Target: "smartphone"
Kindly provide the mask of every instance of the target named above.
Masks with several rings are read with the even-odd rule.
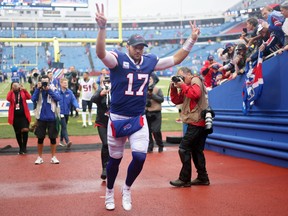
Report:
[[[243,30],[242,28],[243,32],[247,34],[248,30],[247,32],[247,28],[243,28]]]

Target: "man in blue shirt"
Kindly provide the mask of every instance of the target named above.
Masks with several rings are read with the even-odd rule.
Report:
[[[56,120],[58,116],[59,118],[60,113],[57,109],[57,103],[60,99],[59,93],[55,87],[49,84],[49,78],[46,74],[41,77],[41,82],[38,82],[37,88],[35,90],[32,96],[32,101],[37,103],[35,111],[35,116],[37,120],[37,126],[35,132],[36,137],[37,135],[38,141],[38,157],[35,162],[36,165],[42,164],[44,162],[42,158],[43,146],[44,141],[46,134],[46,130],[48,130],[48,136],[50,140],[51,148],[51,152],[52,156],[51,161],[52,164],[59,164],[59,160],[55,157],[56,149],[56,140],[58,133],[56,125]]]
[[[59,145],[64,147],[67,146],[67,148],[70,148],[72,144],[72,143],[69,139],[67,128],[68,121],[71,108],[72,104],[75,107],[77,112],[79,112],[79,105],[73,93],[69,88],[68,90],[68,81],[66,78],[62,78],[60,81],[60,100],[59,102],[60,108],[61,126],[60,141]],[[65,139],[66,144],[62,141]]]

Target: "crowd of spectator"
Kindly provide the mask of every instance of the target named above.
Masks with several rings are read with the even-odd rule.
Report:
[[[206,61],[205,61],[201,70],[201,75],[204,77],[206,88],[211,89],[219,85],[228,80],[235,79],[237,76],[245,73],[245,67],[248,62],[253,64],[258,61],[258,53],[262,51],[264,60],[281,53],[286,50],[288,50],[288,41],[287,37],[288,33],[288,23],[287,19],[288,15],[288,1],[286,1],[280,5],[280,11],[275,10],[269,6],[264,7],[261,11],[262,19],[258,19],[254,17],[250,17],[246,22],[246,28],[243,28],[243,31],[240,37],[240,43],[237,44],[233,43],[227,43],[224,48],[221,48],[217,51],[219,59],[223,62],[216,62],[213,56],[209,55]]]

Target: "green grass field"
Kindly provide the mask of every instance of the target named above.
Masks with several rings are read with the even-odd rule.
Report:
[[[164,78],[160,77],[160,80],[158,84],[157,83],[157,87],[161,88],[165,97],[167,94],[168,89],[170,81],[170,78]],[[0,100],[2,100],[6,99],[7,94],[10,89],[10,87],[11,83],[5,82],[7,83],[0,83]],[[29,89],[29,84],[27,83],[25,83],[24,86],[28,91]]]
[[[68,131],[70,136],[81,136],[94,135],[98,135],[97,130],[97,129],[92,126],[90,126],[86,128],[82,128],[81,116],[77,118],[69,118]],[[179,124],[174,121],[178,118],[178,113],[163,113],[162,116],[162,131],[181,131],[182,129],[182,124]],[[0,138],[15,138],[13,127],[7,123],[7,117],[1,117],[0,120],[0,129],[1,133],[0,134]],[[35,135],[33,133],[29,133],[29,136],[32,137]],[[95,119],[95,113],[92,118]],[[32,117],[32,121],[34,121],[34,117]]]
[[[92,135],[97,135],[97,129],[92,126],[86,128],[82,128],[81,118],[77,118],[70,118],[68,127],[69,135],[79,136]],[[162,116],[162,131],[181,131],[182,129],[182,124],[179,124],[174,121],[178,118],[178,113],[163,113]],[[13,138],[15,137],[13,127],[8,124],[7,121],[7,117],[0,117],[0,138]],[[7,94],[10,88],[10,83],[0,83],[0,100],[5,100]],[[170,81],[166,78],[160,78],[160,80],[157,86],[162,89],[164,96],[166,97]],[[24,84],[25,88],[29,90],[29,84],[25,83],[27,84]],[[35,134],[30,133],[31,138]],[[95,113],[92,118],[95,119]],[[32,122],[34,119],[34,117],[32,117]]]

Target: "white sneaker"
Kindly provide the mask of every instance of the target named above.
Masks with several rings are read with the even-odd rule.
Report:
[[[90,120],[88,123],[89,126],[92,126],[92,122]]]
[[[60,162],[54,155],[51,159],[51,164],[59,164]]]
[[[122,205],[124,209],[124,210],[129,211],[132,209],[131,193],[131,189],[126,189],[122,188]]]
[[[60,146],[64,147],[68,146],[62,141],[60,141],[59,144]]]
[[[114,194],[114,189],[111,190],[106,188],[105,204],[106,209],[110,211],[114,210],[115,209]]]
[[[38,156],[35,162],[35,165],[39,165],[45,162],[43,160],[40,156]]]
[[[83,124],[82,127],[85,128],[88,126],[85,124]]]

